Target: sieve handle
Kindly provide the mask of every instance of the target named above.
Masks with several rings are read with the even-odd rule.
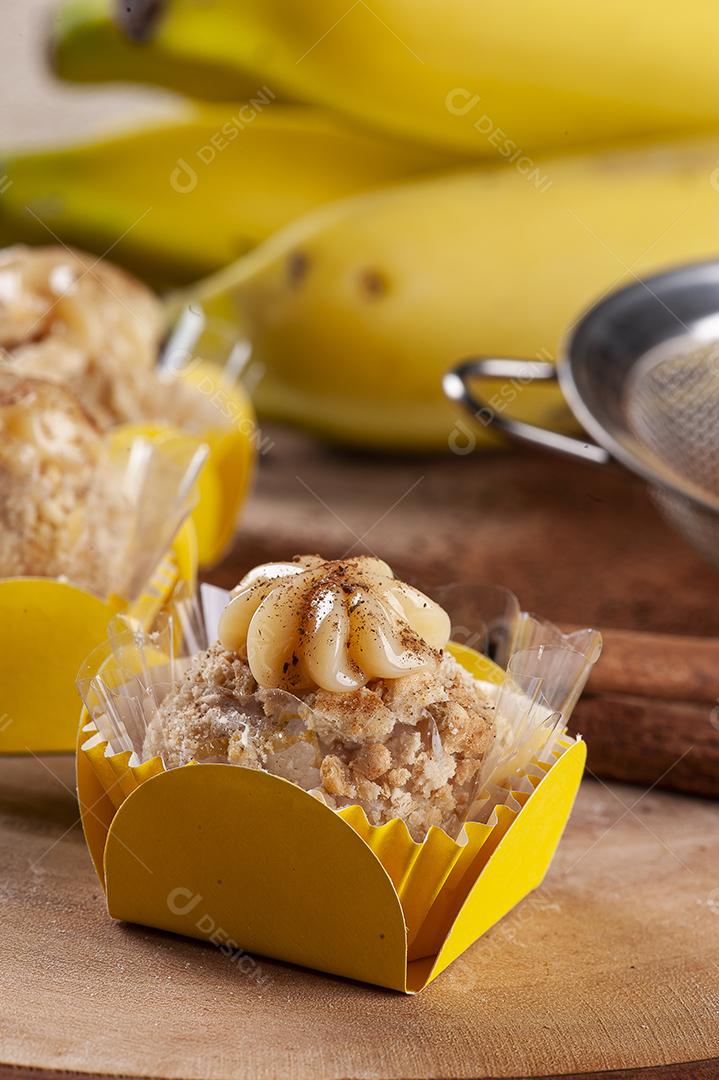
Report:
[[[530,382],[557,383],[556,366],[551,362],[507,357],[486,357],[470,358],[460,363],[443,376],[444,393],[451,399],[462,405],[475,421],[499,431],[513,440],[597,464],[606,464],[610,459],[608,452],[594,443],[564,435],[506,415],[495,408],[487,401],[473,394],[467,385],[470,379],[517,379],[524,385]]]

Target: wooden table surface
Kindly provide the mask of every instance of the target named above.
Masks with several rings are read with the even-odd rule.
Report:
[[[665,1075],[692,1079],[719,1076],[718,986],[719,954],[719,841],[714,804],[666,793],[643,794],[637,789],[585,781],[572,819],[545,884],[420,995],[412,998],[258,959],[256,965],[233,963],[212,946],[110,921],[85,849],[72,792],[72,765],[67,759],[15,759],[0,761],[0,915],[3,943],[0,953],[0,1060],[8,1065],[97,1074],[199,1078],[360,1078],[556,1076],[692,1062]],[[704,1073],[696,1062],[715,1059]]]
[[[546,883],[418,997],[410,998],[259,959],[236,964],[208,945],[108,920],[77,821],[70,759],[0,759],[0,1077],[37,1078],[62,1074],[219,1078],[347,1078],[604,1076],[704,1080],[719,1076],[719,838],[717,802],[587,778]],[[369,460],[356,454],[330,454],[298,436],[272,432],[275,447],[262,458],[261,473],[234,551],[212,579],[231,584],[251,563],[307,549],[333,555],[372,549],[428,586],[446,580],[494,580],[512,586],[526,605],[556,620],[687,633],[719,634],[716,576],[661,522],[640,484],[617,470],[603,471],[531,457]]]
[[[596,467],[531,452],[463,456],[392,457],[328,450],[302,435],[273,429],[266,434],[258,479],[233,553],[210,577],[219,584],[234,585],[240,573],[260,561],[315,549],[326,556],[377,552],[400,573],[429,586],[455,581],[501,583],[516,592],[524,607],[556,622],[685,634],[719,634],[719,574],[698,557],[660,516],[641,481],[617,466]]]

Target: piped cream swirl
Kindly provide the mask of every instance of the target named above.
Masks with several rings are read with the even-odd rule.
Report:
[[[436,667],[450,635],[450,619],[442,608],[418,590],[396,579],[390,567],[377,557],[357,557],[333,561],[310,555],[297,557],[292,562],[264,564],[253,569],[236,586],[220,620],[219,639],[224,647],[245,657],[259,686],[297,691],[318,687],[333,692],[350,692],[377,678],[395,678]]]

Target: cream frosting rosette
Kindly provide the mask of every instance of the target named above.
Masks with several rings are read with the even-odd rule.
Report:
[[[370,679],[400,677],[434,667],[450,633],[450,618],[439,605],[410,585],[397,580],[387,563],[375,557],[356,557],[332,561],[310,554],[290,562],[264,564],[249,572],[235,588],[220,621],[218,636],[223,647],[246,657],[253,675],[260,686],[300,691],[316,687],[341,694],[365,686]]]

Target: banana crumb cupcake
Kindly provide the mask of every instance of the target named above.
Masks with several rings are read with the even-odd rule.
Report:
[[[174,424],[192,431],[217,420],[216,411],[199,395],[177,378],[163,378],[156,370],[159,349],[166,325],[161,301],[137,279],[103,259],[61,247],[30,248],[18,245],[0,252],[0,356],[4,364],[21,375],[58,381],[73,392],[100,428],[145,421]]]
[[[166,768],[207,759],[264,769],[293,781],[337,809],[358,803],[375,826],[400,817],[418,841],[433,824],[450,830],[465,817],[495,735],[493,707],[483,687],[445,650],[450,634],[449,618],[439,606],[414,588],[397,580],[385,562],[365,556],[330,562],[315,556],[302,556],[290,562],[260,566],[248,574],[233,591],[219,626],[219,641],[192,659],[183,680],[164,700],[147,728],[144,756],[161,755]]]
[[[105,458],[102,433],[72,393],[54,382],[23,377],[0,367],[0,578],[23,575],[66,578],[102,597],[108,594],[110,583],[119,576],[130,523],[127,501],[117,485],[115,472]]]

